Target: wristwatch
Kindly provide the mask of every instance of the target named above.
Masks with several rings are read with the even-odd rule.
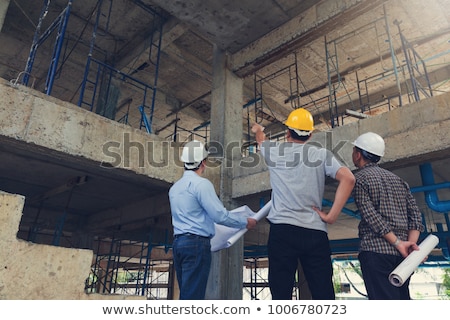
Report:
[[[396,247],[400,244],[401,240],[397,237],[394,243],[391,244],[395,247]]]

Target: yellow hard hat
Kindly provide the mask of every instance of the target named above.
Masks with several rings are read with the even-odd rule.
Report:
[[[310,112],[303,108],[300,108],[293,110],[289,115],[285,123],[286,126],[292,129],[295,129],[303,131],[313,131],[314,129],[314,123],[313,118]]]

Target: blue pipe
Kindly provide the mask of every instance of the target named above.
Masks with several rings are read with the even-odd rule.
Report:
[[[360,219],[359,211],[354,211],[349,209],[345,207],[343,207],[343,208],[341,211],[352,217],[359,219]],[[324,206],[331,207],[333,204],[333,202],[327,199],[322,199],[322,205]]]
[[[434,210],[434,211],[442,213],[446,213],[450,211],[450,201],[439,201],[439,199],[436,190],[430,191],[424,191],[425,196],[425,200],[430,209]],[[431,186],[435,184],[434,180],[433,171],[430,163],[426,163],[419,166],[423,185],[425,186]]]
[[[450,182],[443,182],[445,183],[440,183],[431,185],[415,187],[411,187],[410,189],[412,193],[434,191],[439,189],[450,188]]]

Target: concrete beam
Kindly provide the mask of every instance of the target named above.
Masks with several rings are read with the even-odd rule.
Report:
[[[0,78],[0,96],[2,100],[0,107],[0,116],[1,138],[9,138],[22,145],[30,151],[47,154],[49,150],[68,158],[76,158],[89,164],[95,163],[104,167],[111,166],[117,169],[121,169],[158,180],[164,185],[167,182],[174,182],[183,170],[176,155],[177,149],[172,147],[169,142],[162,139],[155,135],[149,135],[145,132],[108,119],[78,107],[74,105],[51,97],[23,86],[12,87],[4,80]],[[137,145],[141,145],[144,152],[133,152],[140,151],[136,148],[131,148],[128,153],[124,153],[127,142]],[[166,165],[146,165],[148,161],[166,162]],[[109,150],[118,156],[114,157],[104,151],[107,144]],[[113,174],[121,174],[121,170],[115,170]],[[150,160],[151,155],[154,159]]]
[[[91,215],[88,219],[86,225],[86,231],[90,231],[106,229],[110,228],[121,224],[125,230],[127,225],[136,223],[141,224],[141,228],[147,226],[150,228],[150,226],[155,225],[155,220],[160,219],[165,216],[170,215],[170,207],[167,196],[167,193],[163,194],[157,194],[140,201],[135,202],[131,202],[125,206],[118,208],[111,209]],[[153,208],[150,211],[149,208]],[[131,211],[134,214],[130,214]]]
[[[116,65],[116,68],[128,74],[143,64],[149,61],[151,49],[156,50],[150,47],[149,41],[140,41],[136,46],[129,49],[124,56]],[[185,25],[181,23],[176,19],[173,18],[165,23],[163,27],[163,31],[162,40],[160,48],[162,50],[173,43],[177,39],[185,33],[188,29]],[[157,31],[153,36],[154,39],[158,39],[160,35]]]
[[[132,242],[128,243],[122,242],[120,249],[120,257],[127,257],[127,262],[132,262],[137,263],[141,262],[147,256],[149,247],[147,246],[143,248],[141,243],[136,243]],[[172,260],[172,252],[170,249],[167,253],[165,249],[158,247],[150,247],[150,258],[153,260]],[[111,254],[111,241],[102,240],[101,242],[97,242],[94,246],[96,250],[95,254],[99,256],[106,256]]]
[[[244,77],[254,73],[258,70],[284,57],[315,40],[324,36],[339,26],[343,21],[347,21],[370,11],[387,1],[385,0],[356,0],[344,1],[326,0],[318,3],[280,27],[233,55],[231,59],[232,69],[239,76]]]
[[[7,11],[9,6],[10,0],[5,0],[0,2],[0,33],[2,30],[2,26],[3,28],[4,21],[6,14]]]

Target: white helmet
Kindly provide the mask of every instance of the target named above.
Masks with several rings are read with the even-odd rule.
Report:
[[[371,132],[366,132],[368,133],[361,134],[353,143],[355,146],[372,154],[380,157],[384,156],[385,148],[385,143],[382,137],[379,135],[375,133]]]
[[[197,140],[194,140],[187,142],[183,148],[182,153],[180,159],[184,164],[185,168],[190,169],[194,169],[199,166],[200,162],[208,156],[208,152],[205,147],[203,143]]]

